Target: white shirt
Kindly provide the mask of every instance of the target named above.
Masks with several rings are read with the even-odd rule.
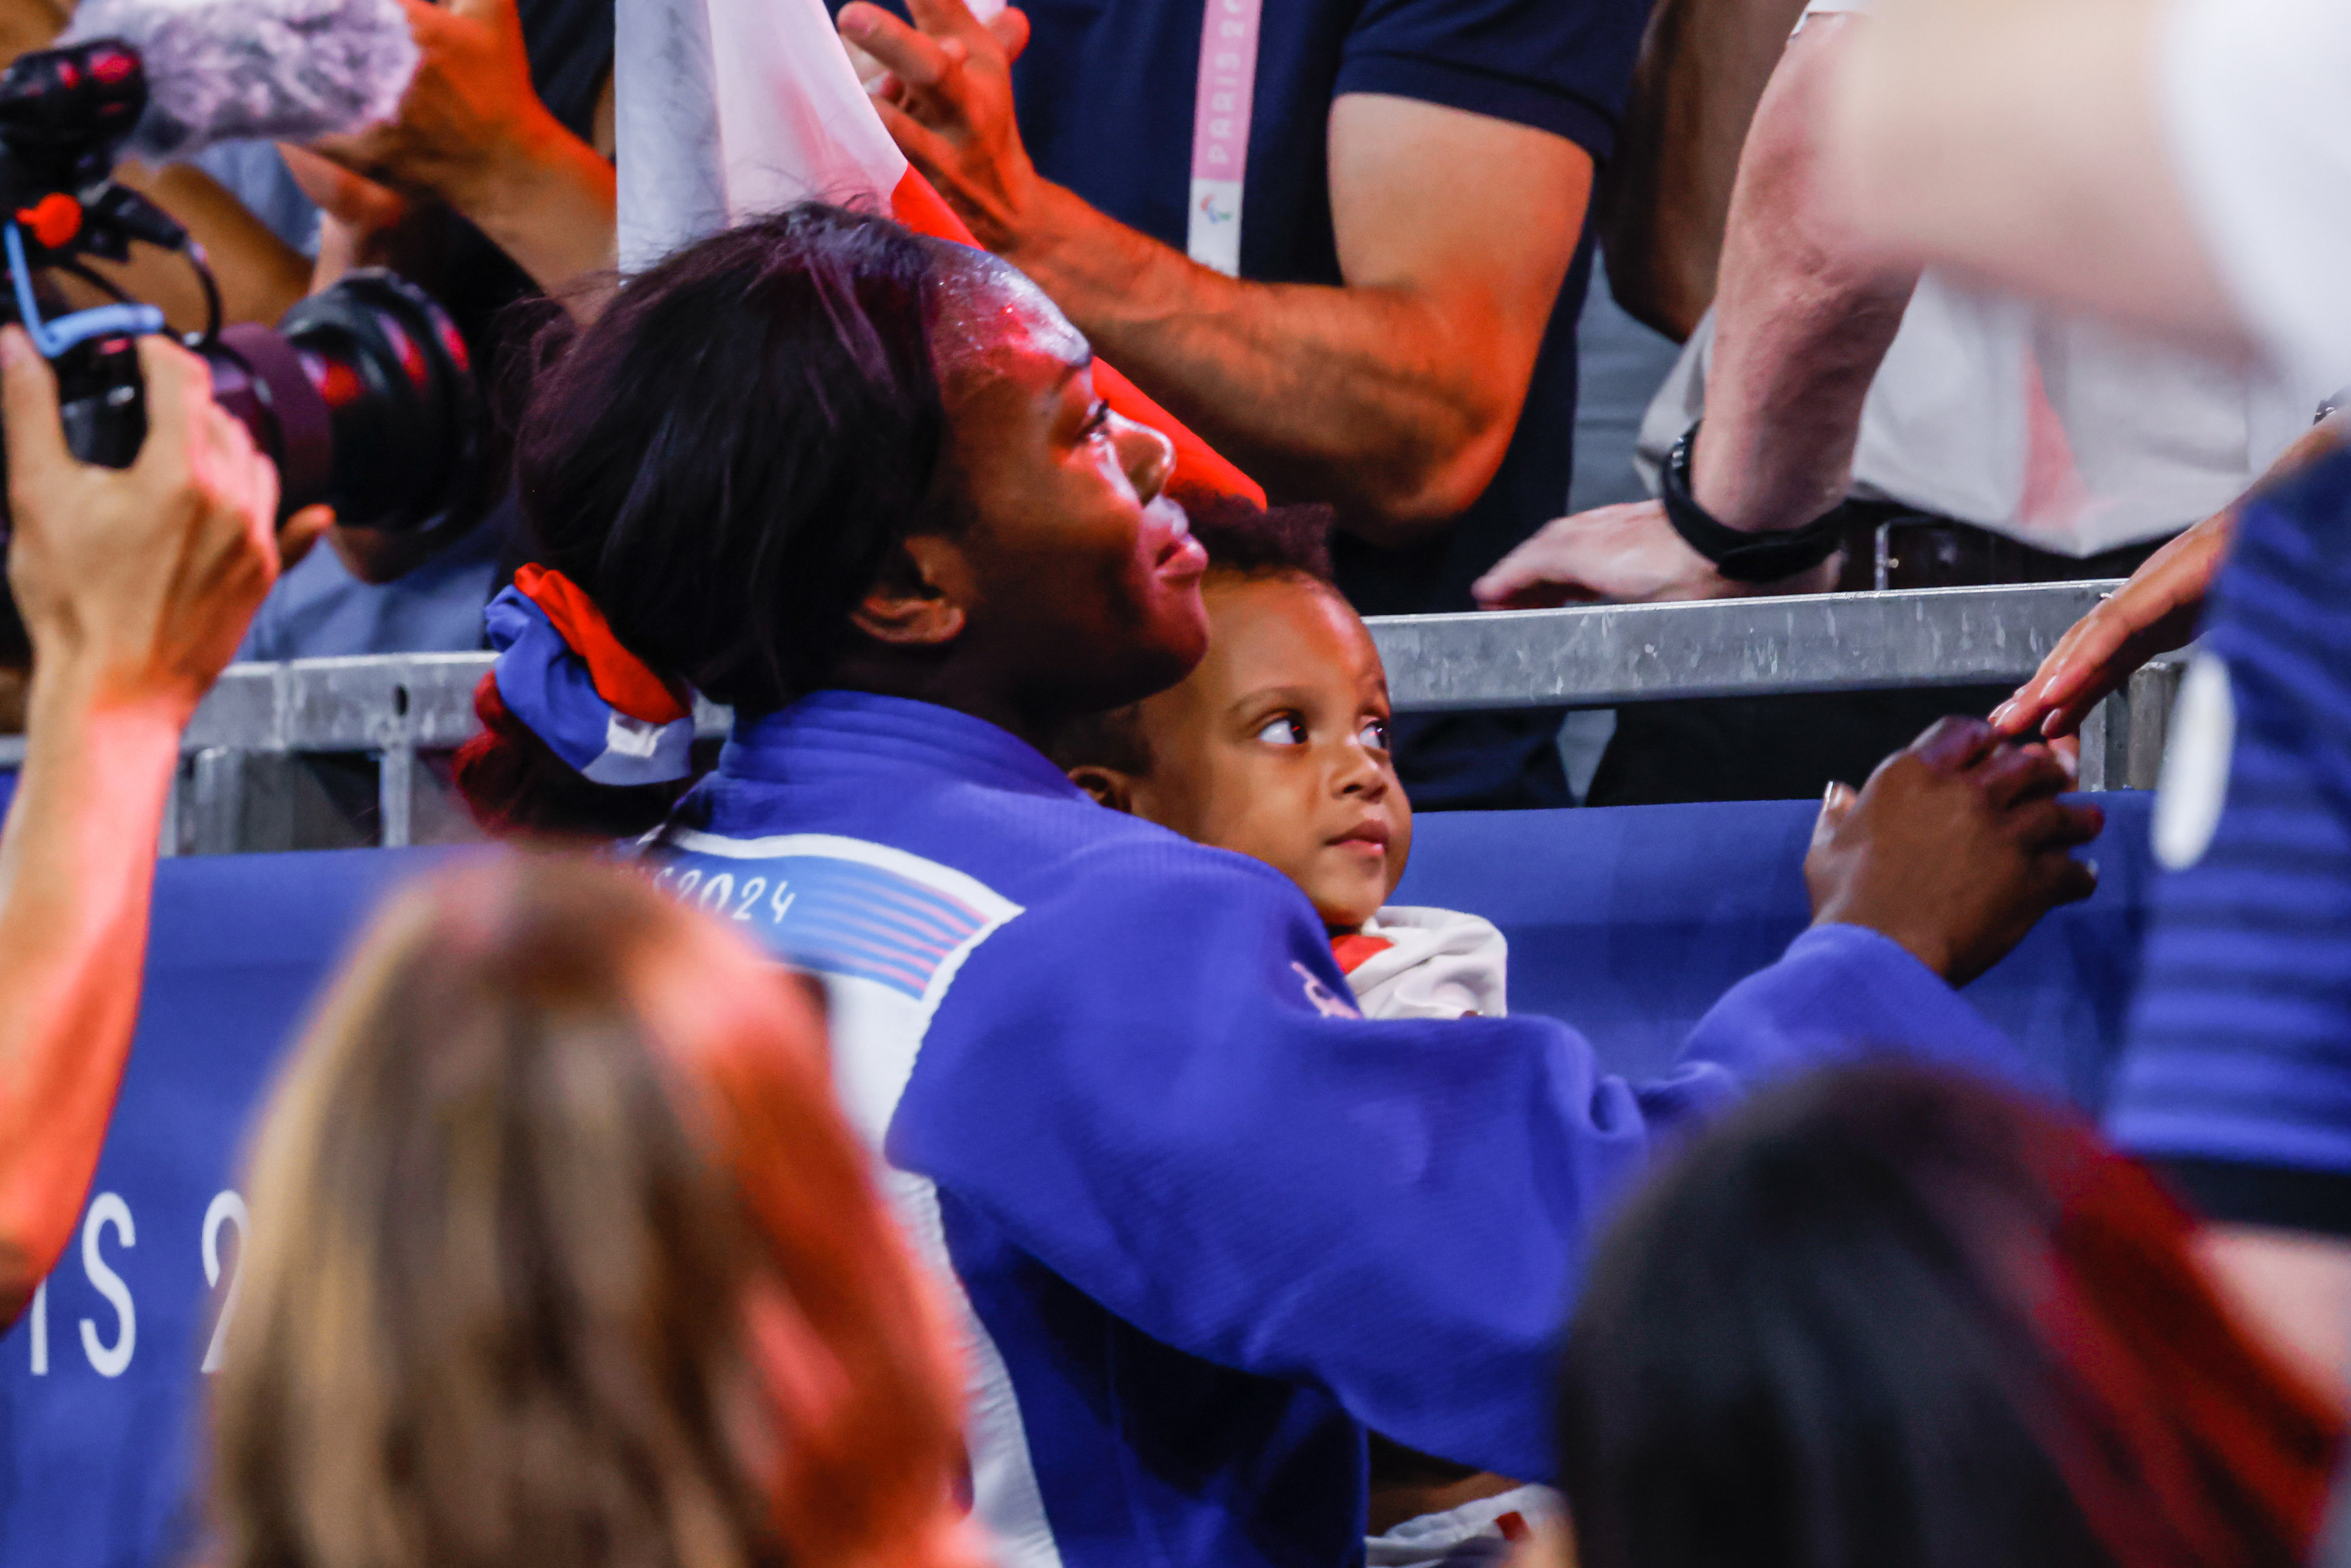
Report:
[[[2351,8],[2337,0],[2174,0],[2166,16],[2158,57],[2159,110],[2180,190],[2215,271],[2245,325],[2285,375],[2303,381],[2345,380],[2351,355],[2351,117],[2345,113],[2346,83],[2351,83]]]
[[[2136,339],[2113,327],[2002,295],[1973,290],[1929,269],[1921,278],[1863,406],[1851,493],[1966,521],[2059,554],[2079,557],[2163,537],[2232,502],[2311,422],[2319,402],[2345,382],[2343,371],[2299,378],[2223,365],[2184,350]],[[1646,412],[1638,449],[1639,466],[1653,487],[1665,453],[1703,410],[1706,371],[1715,328],[1709,312]],[[1868,0],[1817,0],[1806,15],[1868,10]],[[2259,4],[2324,5],[2330,0],[2259,0]],[[2189,5],[2227,7],[2241,0],[2188,0]],[[2351,249],[2331,256],[2351,276]]]

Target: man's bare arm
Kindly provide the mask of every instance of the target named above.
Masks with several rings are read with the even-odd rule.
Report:
[[[1733,194],[1707,393],[1705,428],[1693,454],[1693,496],[1726,526],[1747,530],[1799,527],[1841,501],[1846,489],[1865,394],[1900,326],[1917,273],[1871,260],[1823,198],[1814,104],[1847,37],[1868,25],[1843,15],[1817,17],[1792,40],[1758,111]]]
[[[1004,45],[956,0],[914,0],[919,30],[862,3],[841,11],[842,32],[890,70],[877,102],[899,143],[987,246],[1034,277],[1112,363],[1277,494],[1336,501],[1347,528],[1388,542],[1426,535],[1474,501],[1494,476],[1513,432],[1552,306],[1581,233],[1593,171],[1589,155],[1562,136],[1407,99],[1349,94],[1332,106],[1330,187],[1343,287],[1261,284],[1228,278],[1113,220],[1035,172],[1018,140]]]
[[[1841,501],[1848,486],[1865,394],[1898,329],[1917,274],[1867,256],[1823,196],[1815,104],[1849,33],[1872,25],[1842,15],[1816,17],[1791,40],[1753,120],[1732,194],[1707,383],[1705,424],[1692,455],[1692,496],[1725,526],[1752,531],[1801,527]],[[1517,549],[1477,586],[1480,601],[1499,608],[1583,599],[1663,600],[1825,590],[1833,579],[1833,562],[1785,582],[1761,587],[1727,580],[1673,531],[1657,502],[1644,502],[1560,518]]]
[[[1734,181],[1751,122],[1805,0],[1658,0],[1646,30],[1631,92],[1613,153],[1594,195],[1595,223],[1606,255],[1611,292],[1626,312],[1677,342],[1686,340],[1714,299]]]

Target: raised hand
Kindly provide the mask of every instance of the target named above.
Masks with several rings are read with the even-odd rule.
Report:
[[[839,32],[859,63],[877,110],[906,157],[961,216],[983,246],[1002,255],[1014,253],[1024,237],[1027,214],[1046,184],[1029,160],[1016,122],[1009,68],[1029,37],[1025,15],[1008,8],[984,24],[962,0],[908,0],[914,26],[866,0],[854,0],[838,15]]]
[[[2096,888],[2095,869],[2070,853],[2102,831],[2104,816],[2096,806],[2059,800],[2071,776],[2046,746],[2009,744],[1983,721],[1954,717],[1939,721],[1909,747],[1885,760],[1860,791],[1835,785],[1823,807],[1804,868],[1817,922],[1862,925],[1888,936],[1957,986],[1973,978],[2006,955],[2050,908],[2086,897]]]
[[[2068,630],[2032,677],[1991,716],[1994,727],[2015,737],[2034,732],[2052,738],[2074,734],[2089,713],[2156,654],[2179,649],[2191,639],[2207,590],[2227,551],[2233,528],[2234,508],[2209,518],[2173,539],[2145,562],[2126,583]]]

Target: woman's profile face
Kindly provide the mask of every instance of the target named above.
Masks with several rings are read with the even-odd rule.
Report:
[[[1003,264],[983,257],[962,261],[946,284],[935,336],[949,413],[951,447],[972,517],[960,543],[973,580],[966,639],[1025,688],[1026,703],[1075,714],[1115,706],[1172,685],[1192,669],[1207,648],[1207,621],[1199,589],[1206,559],[1179,507],[1164,494],[1175,455],[1166,437],[1112,413],[1095,389],[1091,347],[1035,285]]]

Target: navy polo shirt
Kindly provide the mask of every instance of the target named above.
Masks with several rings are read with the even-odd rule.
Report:
[[[1383,94],[1425,101],[1538,128],[1568,138],[1603,162],[1610,153],[1647,7],[1643,0],[1266,0],[1261,20],[1242,215],[1241,275],[1259,281],[1340,284],[1328,190],[1327,124],[1332,102],[1344,93]],[[1108,214],[1180,250],[1186,247],[1195,97],[1205,0],[1019,0],[1032,22],[1031,40],[1013,72],[1022,140],[1039,171]],[[1419,548],[1384,551],[1345,538],[1336,542],[1341,585],[1365,615],[1472,609],[1469,585],[1514,545],[1564,510],[1572,469],[1576,385],[1574,331],[1589,273],[1589,245],[1579,246],[1533,371],[1517,435],[1487,494],[1447,532]],[[1530,722],[1447,719],[1399,727],[1406,780],[1422,804],[1562,804],[1521,779],[1532,768],[1557,780],[1552,716]],[[1431,754],[1448,746],[1465,754],[1447,762]]]

